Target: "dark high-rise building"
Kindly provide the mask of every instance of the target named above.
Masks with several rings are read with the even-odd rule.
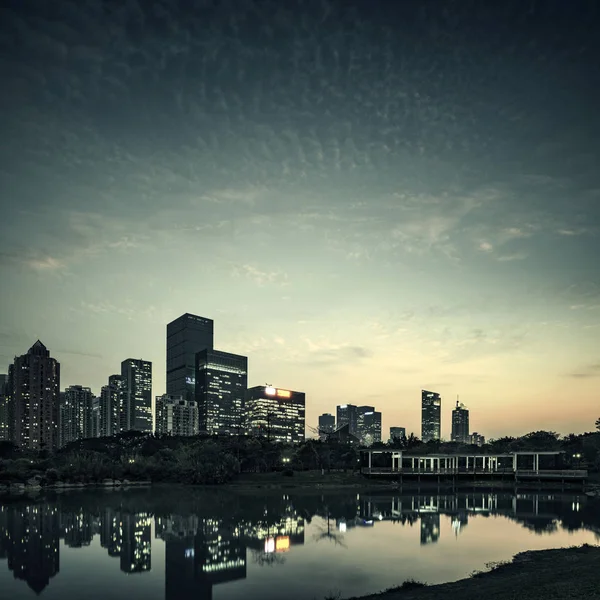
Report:
[[[59,413],[59,445],[62,447],[76,440],[93,437],[93,396],[90,388],[79,385],[74,385],[67,388],[64,392],[60,394]]]
[[[422,433],[421,437],[423,442],[427,442],[433,440],[441,440],[441,397],[438,393],[422,390]]]
[[[121,363],[121,376],[123,380],[123,400],[121,414],[121,431],[134,430],[144,432],[152,432],[153,428],[152,405],[152,362],[129,358]]]
[[[357,408],[357,433],[361,445],[368,446],[381,441],[381,413],[376,411],[373,406],[361,406]]]
[[[270,386],[257,386],[247,390],[246,399],[246,411],[248,422],[248,430],[251,435],[265,437],[271,441],[290,443],[302,443],[305,438],[305,393],[277,388]]]
[[[124,380],[122,376],[116,374],[110,376],[108,380],[108,385],[101,388],[99,407],[99,437],[109,437],[117,435],[121,430],[121,417],[124,393]]]
[[[245,424],[244,402],[247,383],[248,361],[247,357],[211,349],[205,349],[196,354],[196,401],[198,405],[200,432],[231,434],[239,434],[244,430]]]
[[[357,421],[358,419],[357,406],[349,404],[347,405],[338,405],[336,408],[336,425],[338,428],[344,425],[349,424],[349,434],[357,435]]]
[[[166,375],[166,394],[173,396],[182,396],[184,400],[195,401],[196,354],[201,351],[214,349],[214,327],[213,320],[187,313],[167,324]]]
[[[390,427],[390,440],[392,441],[396,440],[400,440],[406,437],[406,431],[404,427]]]
[[[318,424],[319,438],[323,441],[327,439],[327,435],[331,433],[335,430],[335,416],[329,413],[325,413],[321,415],[320,414]]]
[[[452,412],[452,422],[451,441],[466,444],[470,443],[469,426],[469,410],[462,404],[459,405],[458,399],[455,408]]]
[[[60,365],[50,354],[46,347],[38,340],[29,350],[27,354],[15,358],[12,373],[12,394],[13,441],[20,447],[31,449],[54,448],[58,446],[58,422],[60,371]]]
[[[485,436],[481,435],[476,432],[473,433],[473,434],[469,436],[469,443],[480,447],[484,445],[485,445]]]
[[[8,375],[4,374],[0,374],[0,441],[8,441],[11,439],[9,422],[10,424],[10,398],[8,390]]]

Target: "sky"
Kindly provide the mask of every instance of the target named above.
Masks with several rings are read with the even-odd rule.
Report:
[[[308,434],[322,412],[335,412],[336,404],[372,405],[383,413],[384,440],[393,425],[420,434],[420,389],[442,393],[442,435],[450,437],[451,409],[458,397],[470,410],[471,430],[493,438],[547,428],[564,433],[592,430],[600,412],[600,88],[599,4],[593,0],[418,1],[350,0],[155,0],[5,1],[0,10],[0,358],[0,373],[39,338],[61,363],[61,386],[90,385],[96,394],[127,357],[153,361],[153,395],[165,392],[166,323],[187,311],[215,320],[215,348],[249,356],[249,386],[269,384],[306,392]]]

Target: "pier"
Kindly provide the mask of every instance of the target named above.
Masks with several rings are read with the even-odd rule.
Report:
[[[478,478],[482,479],[511,478],[515,480],[573,481],[585,482],[588,476],[587,469],[568,469],[563,467],[562,452],[527,451],[499,454],[426,454],[416,455],[401,451],[362,449],[361,454],[361,471],[362,475],[385,477],[397,479],[405,477],[430,478]]]

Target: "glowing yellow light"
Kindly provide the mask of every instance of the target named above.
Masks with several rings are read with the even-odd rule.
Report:
[[[285,552],[289,550],[290,546],[290,540],[289,536],[284,536],[280,537],[277,537],[275,541],[275,551],[278,552]]]
[[[291,392],[287,390],[278,389],[277,392],[277,396],[279,397],[286,398],[290,398],[291,396]]]

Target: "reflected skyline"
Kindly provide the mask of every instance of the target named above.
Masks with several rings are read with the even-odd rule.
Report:
[[[585,496],[548,493],[500,493],[478,492],[463,494],[363,494],[293,498],[285,494],[265,499],[251,498],[247,507],[242,499],[236,498],[232,508],[183,503],[178,512],[165,515],[160,504],[153,508],[153,499],[136,511],[130,508],[138,503],[126,493],[83,502],[79,499],[60,497],[37,503],[22,501],[0,506],[0,562],[7,560],[4,568],[13,573],[14,579],[24,581],[32,592],[38,595],[45,592],[60,571],[61,547],[78,550],[100,545],[105,556],[119,559],[119,569],[123,574],[143,579],[152,571],[164,569],[164,600],[212,600],[215,589],[251,578],[255,568],[284,565],[307,543],[311,545],[327,539],[336,543],[325,546],[342,548],[336,552],[345,552],[357,540],[367,543],[378,538],[384,527],[399,527],[397,536],[406,528],[418,527],[418,537],[414,541],[422,546],[439,544],[447,537],[459,539],[473,528],[477,529],[485,516],[510,520],[534,534],[552,534],[582,530],[594,533],[596,542],[600,541],[600,516]],[[164,564],[152,561],[152,541],[164,545]],[[307,527],[313,533],[306,538]]]

